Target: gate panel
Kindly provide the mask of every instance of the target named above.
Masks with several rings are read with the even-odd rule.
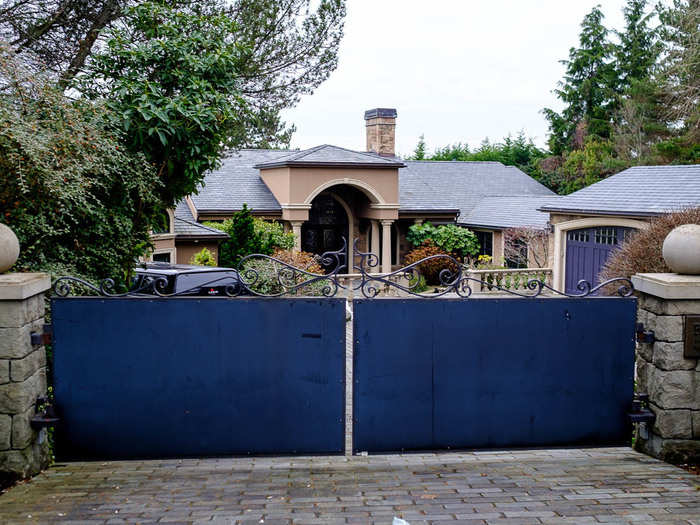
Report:
[[[143,299],[62,298],[53,300],[55,397],[63,420],[57,436],[59,455],[71,457],[119,458],[259,453],[304,453],[343,452],[344,444],[345,303],[343,299],[197,299],[189,298]]]
[[[630,436],[625,415],[633,394],[635,300],[618,298],[536,299],[488,299],[438,301],[381,299],[355,301],[355,438],[355,450],[386,451],[405,449],[624,444]],[[431,408],[428,416],[425,409],[416,418],[416,405]]]

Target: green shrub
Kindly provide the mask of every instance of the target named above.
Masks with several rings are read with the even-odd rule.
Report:
[[[120,278],[131,271],[135,260],[148,251],[152,221],[162,206],[157,194],[162,186],[156,172],[141,153],[128,153],[123,146],[123,136],[109,127],[110,113],[99,105],[68,98],[46,78],[33,72],[22,64],[13,52],[0,45],[0,78],[14,80],[4,83],[0,104],[0,220],[12,228],[20,241],[21,249],[15,271],[44,271],[82,275],[94,279],[109,277]]]
[[[216,259],[210,250],[204,247],[201,251],[197,253],[191,258],[190,263],[191,264],[203,266],[210,266],[214,267],[217,266]]]
[[[424,278],[427,284],[433,285],[440,284],[440,273],[447,268],[455,276],[459,269],[456,264],[446,257],[441,257],[426,261],[420,264],[415,268]],[[450,255],[438,247],[430,240],[426,240],[423,245],[413,250],[406,255],[405,260],[405,264],[413,264],[425,258],[437,255],[449,256]]]
[[[324,279],[302,286],[295,290],[290,291],[291,287],[298,285],[313,278],[313,277],[266,258],[253,258],[246,261],[243,266],[241,275],[253,291],[265,295],[270,295],[286,293],[290,295],[313,296],[322,296],[324,288],[330,285],[329,281]],[[277,259],[292,266],[313,274],[324,274],[323,270],[312,254],[305,252],[293,252],[289,250],[278,250],[272,256]]]
[[[430,241],[437,247],[446,252],[460,258],[464,258],[477,255],[480,247],[476,235],[468,229],[453,224],[436,226],[429,222],[419,224],[415,224],[410,227],[406,237],[407,241],[415,248],[421,247],[426,241]]]
[[[223,231],[229,235],[229,239],[221,243],[219,249],[219,262],[220,266],[237,268],[242,258],[248,255],[255,254],[271,255],[277,250],[289,250],[293,248],[295,239],[293,232],[285,232],[282,224],[278,222],[267,222],[259,218],[253,217],[249,208],[244,204],[243,209],[233,214],[231,218],[221,222],[206,222],[205,225]]]

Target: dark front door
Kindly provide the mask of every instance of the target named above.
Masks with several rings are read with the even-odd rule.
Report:
[[[302,251],[318,254],[339,250],[343,245],[343,238],[348,239],[348,217],[341,204],[329,194],[322,194],[314,199],[309,215],[309,220],[302,225]]]
[[[593,228],[574,230],[567,232],[566,252],[565,291],[569,293],[578,293],[577,285],[580,280],[586,280],[594,286],[600,282],[598,276],[610,254],[617,250],[632,229],[612,226],[602,226]]]

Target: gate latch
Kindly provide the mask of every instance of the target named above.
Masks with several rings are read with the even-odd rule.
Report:
[[[52,341],[53,330],[52,325],[48,324],[44,324],[41,332],[33,332],[30,334],[31,340],[31,345],[43,345],[50,344]]]
[[[632,423],[644,423],[653,424],[657,416],[648,408],[649,398],[648,394],[644,393],[638,393],[634,395],[631,410],[627,415]]]
[[[39,397],[35,403],[35,415],[30,420],[30,426],[36,430],[56,425],[61,420],[55,415],[55,410],[53,406],[46,397]]]

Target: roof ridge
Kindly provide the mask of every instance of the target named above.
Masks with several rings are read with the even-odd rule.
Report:
[[[227,152],[233,153],[241,151],[256,151],[277,152],[288,152],[303,151],[298,149],[292,149],[286,148],[288,149],[276,148],[239,148],[235,149],[231,149]]]
[[[387,162],[394,162],[396,161],[391,159],[398,159],[398,157],[384,157],[376,153],[368,151],[362,151],[354,150],[347,148],[339,146],[328,144],[324,144],[323,147],[330,147],[334,148],[353,153],[364,155],[370,157],[374,159],[378,159]]]
[[[512,167],[517,168],[517,166],[506,165],[499,161],[474,161],[452,160],[404,160],[404,162],[419,163],[454,163],[484,164],[497,164],[506,167]]]

